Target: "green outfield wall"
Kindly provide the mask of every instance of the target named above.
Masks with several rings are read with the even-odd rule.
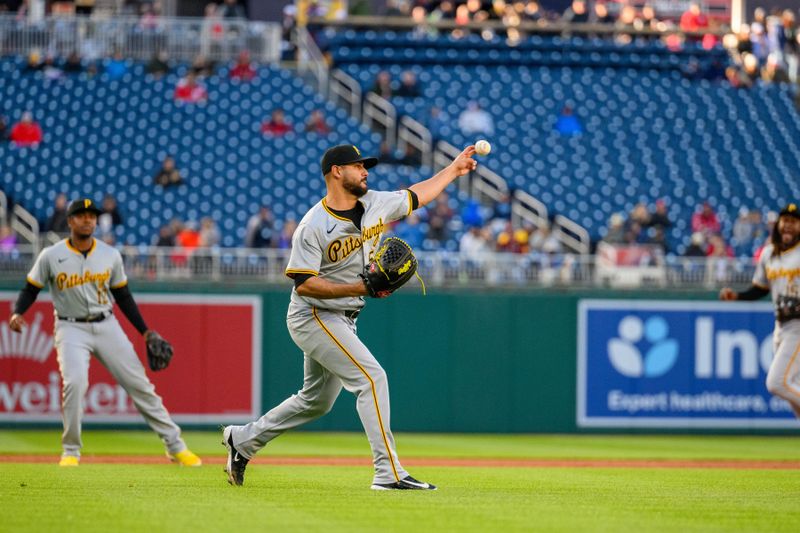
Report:
[[[392,403],[391,424],[396,431],[475,432],[576,432],[576,384],[577,308],[580,298],[662,299],[713,299],[713,293],[574,291],[450,291],[436,288],[426,296],[405,291],[385,300],[370,301],[358,321],[359,334],[388,372]],[[134,293],[159,292],[260,295],[263,305],[262,409],[266,410],[296,391],[302,383],[302,354],[292,341],[284,325],[290,286],[267,288],[250,286],[150,284],[132,283]],[[353,396],[344,390],[332,412],[309,427],[321,430],[360,430]],[[225,335],[225,322],[221,321],[214,335]],[[20,285],[4,283],[0,289],[13,291]]]

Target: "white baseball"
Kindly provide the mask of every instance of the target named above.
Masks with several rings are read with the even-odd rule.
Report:
[[[491,146],[489,142],[485,140],[478,140],[475,144],[476,153],[481,156],[487,156],[491,151]]]

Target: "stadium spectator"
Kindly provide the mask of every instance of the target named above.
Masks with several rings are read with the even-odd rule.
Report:
[[[221,240],[221,236],[220,231],[215,221],[209,217],[204,217],[201,221],[201,225],[199,233],[199,246],[207,248],[215,247],[219,245]]]
[[[733,248],[725,242],[720,233],[714,233],[709,236],[708,241],[708,246],[706,252],[707,257],[724,258],[730,258],[734,257]]]
[[[460,217],[463,224],[468,227],[475,226],[483,226],[484,220],[480,203],[476,199],[472,198],[465,202],[461,210]]]
[[[379,71],[376,76],[375,81],[369,92],[376,94],[378,96],[388,100],[392,97],[394,92],[391,77],[388,71]]]
[[[225,19],[245,19],[246,15],[244,7],[239,4],[237,0],[224,0],[223,5],[218,8],[221,17]]]
[[[736,220],[733,225],[733,238],[736,242],[737,248],[750,250],[754,243],[763,237],[762,232],[763,226],[760,212],[756,210],[750,210],[745,207],[741,207]]]
[[[615,21],[615,17],[609,12],[608,7],[605,2],[596,1],[594,4],[594,11],[595,21],[600,24],[613,24]],[[538,11],[538,3],[537,5],[537,13]]]
[[[410,166],[420,166],[422,163],[422,154],[413,146],[409,143],[407,143],[404,150],[397,159],[396,161],[398,164]]]
[[[43,63],[42,70],[43,77],[48,80],[52,81],[61,79],[64,75],[64,71],[58,65],[53,54],[47,54]]]
[[[583,128],[578,118],[573,113],[572,109],[569,105],[563,106],[563,108],[555,124],[556,131],[563,136],[573,136],[581,134],[583,132]]]
[[[176,234],[176,245],[185,251],[190,253],[200,246],[200,233],[197,229],[197,223],[191,220],[179,226],[179,230]]]
[[[477,101],[470,101],[465,109],[460,115],[458,121],[458,126],[462,133],[466,135],[492,135],[494,132],[494,122],[492,116],[486,111],[482,109]]]
[[[549,254],[556,254],[562,252],[562,245],[555,234],[553,233],[550,225],[544,225],[533,231],[532,230],[529,240],[529,244],[531,251]]]
[[[262,134],[273,136],[281,136],[293,131],[292,125],[287,122],[286,123],[284,111],[279,108],[272,111],[270,120],[263,122],[260,130]]]
[[[123,218],[121,214],[115,197],[110,194],[105,194],[102,204],[102,209],[103,213],[98,217],[98,225],[102,227],[104,219],[108,221],[106,224],[111,227],[115,227],[123,224]]]
[[[161,6],[159,2],[146,2],[141,5],[140,10],[140,15],[137,27],[139,30],[145,33],[157,31],[159,28],[161,12],[162,12]]]
[[[183,181],[179,171],[176,167],[174,159],[168,155],[163,161],[161,168],[154,178],[154,184],[166,187],[176,185],[180,185]]]
[[[479,261],[483,259],[486,253],[492,251],[490,243],[490,233],[484,228],[473,226],[468,231],[464,232],[459,241],[459,250],[468,260],[475,261]]]
[[[449,198],[447,192],[443,191],[439,196],[427,209],[428,215],[428,229],[427,238],[435,242],[437,246],[444,244],[449,239],[449,225],[454,215],[454,211],[449,205]]]
[[[288,218],[284,223],[279,234],[275,247],[279,249],[290,249],[292,246],[292,237],[298,225],[296,221],[292,218]]]
[[[658,199],[655,203],[655,210],[649,214],[647,225],[651,227],[666,229],[672,226],[672,223],[670,219],[666,202],[664,199]]]
[[[561,20],[566,23],[589,23],[589,13],[586,7],[585,0],[573,0],[570,6],[566,8],[562,15]]]
[[[707,235],[720,233],[721,230],[721,226],[716,213],[708,202],[704,202],[700,210],[694,213],[691,220],[691,227],[693,232],[700,232]]]
[[[26,61],[26,65],[23,72],[36,72],[42,70],[43,66],[42,58],[40,50],[37,48],[33,48],[29,53]]]
[[[110,80],[117,80],[122,78],[128,71],[128,65],[120,50],[116,50],[111,58],[106,61],[104,68],[106,74]]]
[[[322,111],[318,109],[313,109],[305,124],[304,132],[309,133],[315,133],[321,135],[328,135],[331,131],[329,127]]]
[[[175,247],[175,235],[170,224],[167,224],[160,227],[158,235],[154,245],[158,247]]]
[[[200,52],[204,56],[216,51],[220,50],[225,33],[224,27],[222,23],[221,11],[214,2],[209,2],[205,7],[204,12],[204,16],[201,27]]]
[[[732,87],[736,89],[746,89],[752,86],[752,80],[735,66],[728,66],[725,70],[725,77]]]
[[[179,81],[176,87],[174,95],[175,99],[179,102],[195,104],[196,103],[203,103],[207,101],[208,95],[205,87],[198,83],[194,72],[188,72],[185,77]]]
[[[401,74],[401,82],[394,96],[414,98],[422,96],[421,88],[416,76],[413,71],[407,70]]]
[[[781,18],[780,41],[782,45],[783,58],[786,64],[786,70],[791,83],[797,83],[798,77],[798,67],[800,64],[800,42],[798,42],[799,33],[797,27],[794,12],[788,9],[782,12]]]
[[[156,78],[162,77],[170,72],[169,59],[168,53],[164,49],[154,54],[153,56],[146,66],[145,71]]]
[[[378,162],[386,164],[393,165],[398,163],[398,159],[395,152],[391,147],[388,142],[384,140],[381,143],[379,150],[378,158]]]
[[[630,213],[628,218],[629,224],[633,223],[637,223],[641,228],[648,226],[650,223],[650,215],[647,208],[646,204],[643,202],[638,202],[633,208]]]
[[[601,241],[611,244],[621,244],[625,242],[626,238],[625,220],[622,214],[618,213],[615,213],[610,216],[608,228],[606,234]]]
[[[707,253],[705,242],[705,235],[701,232],[694,232],[691,237],[689,245],[684,252],[684,257],[706,257]]]
[[[21,115],[21,120],[12,127],[10,135],[10,139],[15,146],[22,147],[35,147],[43,141],[43,133],[38,123],[33,120],[33,116],[31,112],[27,111]]]
[[[250,81],[254,79],[257,73],[255,69],[251,65],[249,52],[246,50],[242,50],[238,56],[236,65],[231,69],[229,75],[231,79],[237,79],[243,81]]]
[[[270,209],[266,206],[262,206],[257,214],[250,217],[247,224],[244,245],[248,248],[268,248],[273,246],[273,241],[276,240],[274,234],[274,219]]]
[[[45,230],[61,234],[69,233],[69,227],[67,221],[67,196],[62,193],[56,196],[52,213],[45,226]]]
[[[699,3],[695,2],[691,2],[687,10],[681,15],[679,25],[680,29],[685,32],[696,32],[705,30],[709,25],[709,21],[707,16],[702,11]]]
[[[790,80],[788,75],[781,65],[780,56],[776,53],[771,53],[767,58],[764,66],[761,70],[761,78],[764,82],[771,83],[788,83]]]
[[[63,69],[65,73],[70,74],[75,74],[80,73],[84,70],[81,58],[77,50],[73,50],[69,55],[66,60]]]

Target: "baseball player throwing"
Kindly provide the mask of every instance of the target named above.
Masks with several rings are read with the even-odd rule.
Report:
[[[23,317],[45,285],[49,286],[55,310],[55,343],[62,380],[63,452],[59,465],[64,466],[79,466],[81,446],[81,419],[84,407],[84,396],[88,388],[88,372],[91,353],[105,366],[133,400],[136,407],[165,444],[168,458],[184,466],[201,466],[201,459],[189,450],[180,435],[180,428],[173,422],[149,379],[129,340],[112,314],[113,304],[111,295],[127,318],[147,340],[149,352],[153,340],[169,345],[155,332],[148,329],[128,288],[121,255],[117,250],[92,237],[100,211],[90,199],[81,199],[71,203],[66,214],[71,236],[43,250],[37,259],[17,300],[10,321],[10,329],[20,332],[25,324]],[[156,368],[164,368],[169,361],[165,362],[149,363]]]
[[[368,170],[377,164],[377,159],[363,156],[354,145],[338,145],[326,151],[321,162],[328,194],[304,216],[293,236],[291,254],[285,274],[295,281],[286,320],[292,339],[304,353],[304,379],[302,389],[255,421],[243,426],[226,426],[223,431],[223,441],[228,451],[226,470],[229,483],[242,486],[247,463],[266,444],[286,431],[314,420],[328,412],[343,388],[356,396],[358,413],[372,450],[375,471],[371,488],[375,490],[435,490],[436,486],[412,478],[399,462],[390,425],[389,391],[386,373],[372,354],[356,335],[356,320],[369,292],[359,276],[375,251],[388,224],[433,201],[448,184],[477,167],[474,146],[469,146],[445,168],[432,177],[399,192],[370,192],[367,185]]]
[[[724,301],[745,300],[756,300],[770,293],[776,310],[776,321],[773,338],[774,342],[774,357],[767,376],[766,385],[771,394],[781,397],[789,403],[797,417],[800,417],[800,211],[796,204],[789,204],[780,213],[771,235],[771,243],[762,251],[750,289],[738,293],[727,287],[721,290],[720,297]]]

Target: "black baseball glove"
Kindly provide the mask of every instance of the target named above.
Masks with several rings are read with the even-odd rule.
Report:
[[[370,296],[376,298],[386,297],[402,286],[415,274],[417,267],[417,261],[410,246],[402,240],[396,237],[388,237],[382,244],[374,255],[373,259],[365,267],[361,276]]]
[[[159,371],[167,368],[173,356],[173,348],[171,344],[162,337],[156,331],[151,331],[146,334],[145,340],[146,340],[147,357],[149,366],[152,371]]]

